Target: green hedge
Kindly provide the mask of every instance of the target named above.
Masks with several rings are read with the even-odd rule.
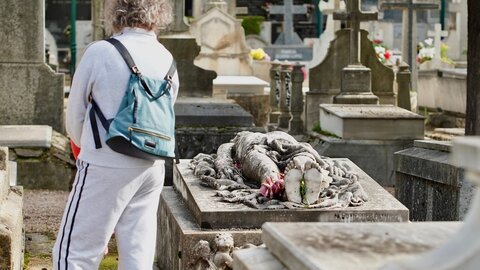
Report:
[[[261,16],[239,16],[238,18],[243,20],[242,23],[242,27],[243,27],[245,31],[245,35],[259,35],[261,30],[261,25],[265,18]]]

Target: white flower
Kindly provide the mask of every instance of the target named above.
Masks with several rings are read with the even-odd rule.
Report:
[[[431,38],[429,38],[425,40],[425,43],[428,45],[426,46],[432,47],[433,45],[433,39]]]
[[[384,47],[380,46],[376,46],[374,47],[376,54],[384,54],[386,50],[385,49]]]

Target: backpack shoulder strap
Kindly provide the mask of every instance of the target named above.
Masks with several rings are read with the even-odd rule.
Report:
[[[140,70],[139,70],[130,54],[124,45],[118,40],[114,38],[108,38],[110,39],[106,39],[106,41],[112,44],[118,51],[121,55],[124,60],[133,73],[138,75],[141,74]]]
[[[172,63],[165,77],[165,80],[171,80],[176,71],[176,62],[173,58]]]

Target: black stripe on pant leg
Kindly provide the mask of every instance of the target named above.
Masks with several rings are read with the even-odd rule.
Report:
[[[72,233],[76,215],[78,210],[79,204],[85,183],[86,178],[87,176],[89,164],[87,162],[87,165],[85,169],[85,172],[82,183],[79,193],[78,199],[76,204],[74,213],[73,214],[71,225],[68,238],[67,243],[65,258],[65,265],[66,263],[65,270],[69,269],[68,268],[68,262],[69,248],[70,246]]]
[[[58,262],[57,266],[59,270],[60,270],[60,266],[62,250],[63,241],[64,239],[66,226],[68,222],[68,219],[71,207],[73,202],[75,198],[75,194],[77,190],[78,185],[80,181],[80,176],[83,169],[84,169],[83,162],[81,162],[82,168],[79,169],[77,177],[77,182],[74,188],[73,194],[69,205],[68,208],[67,213],[65,217],[64,226],[63,226],[61,239],[59,245],[59,255]]]

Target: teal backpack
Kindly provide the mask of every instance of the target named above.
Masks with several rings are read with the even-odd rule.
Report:
[[[89,100],[92,105],[89,114],[95,145],[97,149],[102,147],[99,134],[96,115],[107,132],[106,143],[114,151],[127,155],[150,160],[155,160],[160,157],[175,158],[175,125],[174,100],[171,92],[172,78],[176,70],[176,65],[174,60],[169,70],[163,80],[155,80],[142,75],[128,51],[121,42],[113,38],[105,40],[114,45],[132,71],[128,86],[117,113],[113,119],[106,119],[101,110],[90,93]]]

